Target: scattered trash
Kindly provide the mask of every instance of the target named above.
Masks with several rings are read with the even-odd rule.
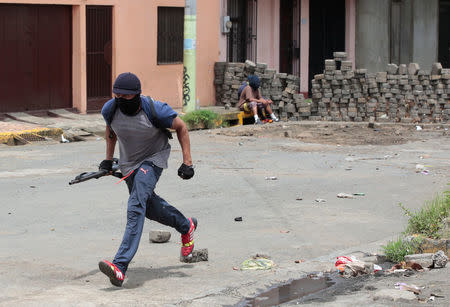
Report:
[[[437,251],[432,257],[433,263],[434,268],[444,268],[446,265],[448,261],[448,258],[442,250]]]
[[[271,177],[265,177],[265,180],[277,180],[278,178],[274,176],[269,176]]]
[[[375,273],[383,269],[379,266],[371,263],[367,263],[359,260],[354,256],[341,256],[337,257],[337,261],[335,262],[335,266],[341,275],[345,278],[354,277],[359,275]]]
[[[419,157],[421,159],[426,159],[431,158],[431,155],[425,154]]]
[[[232,269],[237,271],[240,270],[238,267],[233,267]]]
[[[290,233],[290,231],[288,230],[280,230],[280,233]]]
[[[55,228],[51,228],[50,231],[55,231]]]
[[[36,186],[31,185],[30,188],[36,188]]]
[[[383,270],[382,267],[376,264],[374,264],[374,272],[382,271]]]
[[[347,168],[344,170],[349,171],[353,170],[351,169],[353,168]]]
[[[239,146],[242,146],[244,144],[241,142],[239,142]]]
[[[11,215],[11,212],[8,212],[8,215]]]
[[[61,143],[69,143],[70,141],[64,137],[63,133],[61,136]]]
[[[359,193],[353,193],[354,196],[365,196],[365,193],[357,192]]]
[[[295,263],[302,263],[306,261],[302,259],[301,259],[299,260],[295,260]]]
[[[416,168],[417,172],[424,170],[425,170],[425,166],[421,164],[416,164]]]
[[[272,260],[268,259],[267,256],[257,255],[249,259],[245,260],[241,265],[241,270],[268,270],[272,268],[274,264]]]
[[[425,170],[421,172],[421,174],[428,175],[429,175],[429,171],[427,170]]]
[[[396,289],[413,292],[413,293],[418,294],[420,294],[423,288],[421,288],[415,285],[409,285],[405,283],[396,283],[395,286]]]
[[[353,195],[345,193],[340,193],[336,195],[338,196],[336,197],[341,198],[354,198]]]
[[[416,130],[419,131],[423,130],[421,126],[416,126]]]
[[[296,200],[299,201],[303,200],[303,198],[299,197],[297,197]]]
[[[403,261],[391,267],[390,272],[398,273],[399,272],[404,272],[408,270],[413,270],[421,272],[424,271],[424,268],[419,264],[415,262],[407,262]]]
[[[325,202],[327,201],[324,199],[317,198],[319,199],[315,199],[315,201],[320,203]]]
[[[242,221],[243,220],[242,217],[236,217],[234,220],[238,222]]]

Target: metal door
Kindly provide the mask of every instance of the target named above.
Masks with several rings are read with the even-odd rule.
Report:
[[[100,110],[104,103],[111,98],[112,88],[112,6],[86,6],[86,27],[87,77],[87,110]]]
[[[0,77],[0,112],[7,112],[39,110],[58,108],[72,108],[72,6],[52,5],[30,5],[0,4],[0,55],[0,65],[2,73]]]
[[[248,59],[254,61],[257,59],[257,0],[228,0],[228,14],[232,23],[232,27],[228,35],[227,46],[228,53],[227,54],[227,60],[230,62],[244,62]]]

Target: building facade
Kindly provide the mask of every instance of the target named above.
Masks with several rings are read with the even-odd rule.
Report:
[[[222,34],[220,39],[221,61],[243,61],[247,59],[265,64],[281,72],[299,75],[301,92],[307,94],[310,90],[310,81],[314,75],[322,72],[324,68],[324,60],[332,57],[334,51],[346,51],[349,59],[353,64],[353,68],[365,68],[373,72],[385,70],[388,63],[405,64],[416,61],[424,70],[430,70],[432,63],[440,61],[444,67],[449,67],[450,39],[450,0],[444,0],[269,0],[221,0],[221,16],[229,16],[232,25],[231,29],[222,29]]]
[[[130,71],[136,73],[142,81],[143,93],[164,101],[176,108],[182,107],[183,69],[182,57],[183,39],[184,0],[2,0],[0,4],[0,71],[0,92],[0,112],[28,111],[57,108],[74,108],[83,113],[92,110],[99,110],[103,103],[111,97],[112,82],[119,73]],[[220,1],[197,0],[197,81],[196,98],[200,105],[214,105],[213,71],[214,63],[219,59]]]

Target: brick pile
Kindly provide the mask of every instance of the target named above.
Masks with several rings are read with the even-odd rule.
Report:
[[[254,63],[248,60],[244,63],[220,62],[215,62],[215,78],[214,82],[216,91],[216,105],[223,105],[227,108],[236,106],[239,100],[237,92],[239,88],[247,79],[248,75],[254,74],[260,78],[261,84],[260,90],[262,96],[273,101],[272,108],[275,114],[285,120],[293,120],[306,119],[311,115],[310,106],[305,100],[303,95],[299,93],[299,77],[282,73],[277,73],[276,70],[268,68],[266,63]]]
[[[334,52],[334,59],[325,60],[325,69],[323,74],[316,75],[312,81],[312,102],[311,106],[312,114],[309,119],[336,121],[368,121],[371,117],[380,122],[402,122],[406,123],[417,122],[427,123],[447,121],[450,115],[450,69],[443,69],[440,63],[433,64],[430,72],[422,71],[417,63],[412,63],[405,65],[388,64],[385,72],[368,73],[366,69],[352,70],[352,61],[347,61],[345,52]]]

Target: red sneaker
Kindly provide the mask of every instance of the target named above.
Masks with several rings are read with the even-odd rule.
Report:
[[[110,278],[110,281],[114,286],[121,287],[124,280],[125,276],[120,269],[119,269],[112,263],[106,260],[104,260],[99,262],[99,270]]]
[[[184,258],[185,257],[189,256],[192,252],[194,248],[193,234],[197,227],[197,219],[195,218],[189,218],[190,224],[190,228],[187,234],[181,235],[182,246],[181,249],[181,254]]]

